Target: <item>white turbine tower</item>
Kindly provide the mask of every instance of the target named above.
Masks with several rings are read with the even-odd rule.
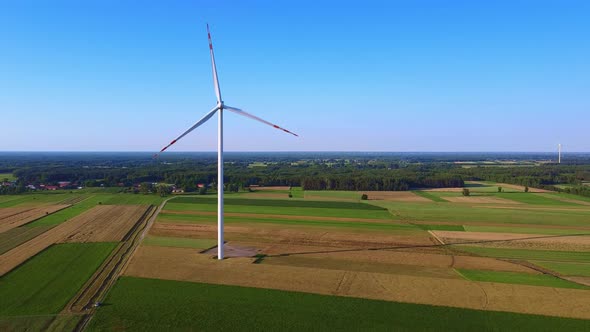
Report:
[[[217,105],[190,128],[175,139],[169,144],[162,149],[159,153],[163,152],[172,145],[208,120],[217,112],[218,112],[218,199],[218,260],[224,259],[224,208],[223,193],[224,189],[223,168],[223,111],[227,110],[263,123],[290,134],[297,136],[298,135],[288,130],[271,123],[237,108],[225,105],[222,99],[219,84],[213,49],[209,26],[207,25],[208,38],[211,58],[214,88],[217,99]]]
[[[562,145],[560,144],[558,144],[558,161],[559,165],[561,163],[561,159]]]

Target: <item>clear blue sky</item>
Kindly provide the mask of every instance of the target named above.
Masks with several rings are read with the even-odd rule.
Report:
[[[226,114],[226,150],[240,151],[553,151],[560,142],[566,151],[590,151],[590,1],[425,1],[415,0],[393,1],[140,1],[110,0],[91,1],[7,0],[0,3],[0,150],[117,151],[156,151],[188,127],[216,104],[211,78],[205,23],[211,27],[224,101],[301,134],[299,139],[234,114]],[[216,149],[216,117],[172,148],[176,151],[212,151]]]

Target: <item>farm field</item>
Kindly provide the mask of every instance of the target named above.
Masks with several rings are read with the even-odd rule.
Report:
[[[121,330],[134,331],[163,330],[280,331],[324,330],[357,331],[361,330],[390,331],[394,326],[396,331],[424,331],[428,330],[465,331],[481,330],[486,331],[511,330],[528,331],[582,331],[590,328],[590,321],[502,312],[493,312],[405,303],[401,303],[273,290],[188,282],[122,277],[106,299],[111,304],[100,309],[89,325],[88,331],[111,330],[114,326]],[[222,320],[213,311],[223,312]]]
[[[0,316],[0,326],[70,329],[80,323],[92,330],[120,328],[129,330],[180,329],[198,326],[206,330],[219,323],[212,314],[214,305],[236,311],[244,329],[274,329],[286,326],[294,330],[334,323],[335,317],[341,317],[342,329],[386,329],[394,324],[409,330],[422,329],[501,330],[506,326],[518,326],[520,330],[566,330],[566,326],[587,328],[590,321],[590,206],[577,202],[576,198],[546,193],[510,191],[498,193],[494,183],[479,183],[471,188],[473,196],[464,197],[456,189],[406,192],[367,192],[368,200],[354,198],[362,192],[309,192],[293,188],[298,194],[288,198],[289,188],[269,188],[227,196],[225,202],[225,235],[227,260],[215,260],[217,231],[215,195],[168,197],[113,193],[63,194],[59,199],[33,196],[12,198],[4,203],[19,201],[4,209],[9,216],[14,211],[71,202],[71,206],[0,234],[1,282],[50,254],[63,246],[110,246],[102,259],[92,258],[94,269],[81,278],[86,293],[64,295],[52,308],[36,311],[35,307]],[[101,292],[103,279],[114,285],[105,300],[108,305],[90,309],[89,304]],[[149,224],[145,218],[155,212],[148,205],[161,203],[167,199]],[[90,321],[71,314],[86,310],[96,314]],[[399,323],[403,317],[428,317],[417,323]],[[28,314],[50,315],[23,323],[22,317]],[[109,277],[109,269],[122,272],[118,281]],[[324,315],[316,312],[327,305],[332,309]],[[235,329],[234,321],[220,329]],[[131,229],[133,242],[125,242]],[[83,286],[72,282],[77,293]],[[199,312],[186,318],[184,312]],[[133,254],[126,263],[125,253]],[[467,315],[469,320],[454,319]]]
[[[492,315],[498,311],[559,317],[590,319],[590,285],[585,283],[588,248],[586,244],[590,239],[590,209],[586,206],[542,196],[549,194],[517,191],[496,193],[489,189],[496,184],[487,184],[481,195],[499,199],[484,203],[441,201],[448,197],[460,197],[456,189],[398,194],[382,193],[367,201],[353,199],[351,193],[335,192],[304,193],[304,199],[282,199],[259,195],[260,191],[226,198],[226,251],[229,258],[221,262],[214,260],[215,250],[203,251],[216,243],[216,199],[207,196],[174,198],[165,205],[145,239],[123,273],[130,280],[157,279],[191,283],[253,287],[257,289],[311,293],[338,298],[380,300],[397,305],[408,302],[459,310],[475,309]],[[530,195],[534,198],[504,199],[505,195]],[[562,265],[575,263],[582,266]]]
[[[0,278],[0,295],[3,304],[0,308],[0,317],[28,315],[57,314],[98,267],[116,245],[112,243],[94,243],[90,244],[70,243],[55,245],[49,248],[9,273]]]
[[[1,225],[16,226],[0,228],[0,299],[0,330],[7,331],[32,330],[63,331],[74,330],[82,318],[78,306],[99,295],[104,287],[103,282],[110,282],[114,272],[118,272],[138,242],[139,234],[155,210],[145,205],[106,205],[102,202],[123,198],[121,202],[158,202],[163,198],[114,195],[60,194],[51,193],[9,197],[5,202],[13,202],[12,206],[0,208]]]

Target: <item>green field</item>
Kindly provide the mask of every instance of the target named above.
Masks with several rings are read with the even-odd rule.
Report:
[[[190,238],[168,237],[155,236],[149,235],[142,241],[143,245],[153,246],[176,247],[189,248],[202,249],[206,249],[217,245],[217,239],[194,239]]]
[[[476,223],[487,223],[529,225],[535,225],[588,226],[588,220],[590,220],[590,209],[554,210],[546,210],[524,209],[520,207],[498,209],[481,207],[475,207],[458,204],[432,204],[376,201],[372,203],[395,211],[395,215],[405,221],[431,221],[448,222],[453,224]]]
[[[561,262],[539,261],[531,261],[535,264],[554,271],[564,275],[571,276],[583,276],[590,277],[590,263],[579,263]]]
[[[11,173],[0,173],[0,182],[7,180],[8,181],[12,181],[16,180],[16,177]]]
[[[112,194],[106,195],[103,199],[102,204],[111,205],[130,205],[134,204],[151,205],[159,205],[165,198],[155,195],[132,194],[126,193],[119,194]]]
[[[476,281],[489,282],[517,284],[563,288],[586,289],[590,289],[590,287],[585,286],[557,278],[553,276],[544,274],[533,274],[513,272],[495,271],[471,270],[461,269],[457,269],[460,275],[469,280]]]
[[[555,193],[551,192],[553,193],[548,193],[538,194],[540,195],[548,197],[555,197],[568,199],[572,199],[580,201],[590,202],[590,197],[587,197],[573,194],[563,193]]]
[[[37,227],[20,227],[14,228],[0,234],[0,255],[7,251],[29,240],[53,227],[51,226],[39,226]]]
[[[465,225],[464,227],[465,231],[472,232],[484,232],[507,233],[533,234],[550,235],[562,235],[581,234],[585,234],[590,235],[590,230],[584,230],[552,228],[528,227],[497,226],[479,226]]]
[[[309,190],[305,191],[305,196],[312,196],[329,198],[340,199],[349,199],[360,200],[362,194],[358,192],[354,191],[347,191],[327,190]]]
[[[261,199],[253,200],[245,198],[229,198],[224,200],[224,204],[227,206],[238,206],[261,207],[273,207],[296,208],[310,208],[358,210],[384,210],[383,208],[368,204],[353,202],[323,201],[290,200],[270,199]],[[217,199],[209,197],[180,197],[173,200],[175,204],[183,203],[190,204],[198,204],[217,205]]]
[[[465,231],[466,229],[461,225],[445,225],[435,224],[431,225],[423,224],[416,224],[417,227],[424,230],[430,230],[451,231]]]
[[[106,305],[99,309],[88,327],[89,332],[115,329],[131,331],[168,331],[172,330],[225,331],[391,331],[476,331],[581,331],[590,329],[590,320],[582,320],[501,312],[481,311],[465,309],[322,295],[254,288],[126,277],[121,277],[105,300]]]
[[[552,205],[573,206],[580,206],[579,204],[568,202],[566,202],[551,198],[550,196],[542,196],[541,194],[531,193],[526,193],[498,193],[494,195],[494,196],[515,201],[521,203],[537,205],[554,206]]]
[[[415,226],[407,224],[395,223],[392,219],[391,223],[363,222],[361,218],[357,221],[341,221],[319,220],[313,220],[313,217],[309,218],[293,219],[285,219],[261,217],[241,217],[225,216],[224,220],[226,224],[253,223],[268,224],[277,224],[299,226],[331,227],[342,228],[386,230],[404,231],[410,230],[414,231],[419,229]],[[160,213],[158,216],[158,222],[181,223],[216,223],[216,216],[210,216],[183,214],[178,214]]]
[[[513,249],[479,247],[460,245],[453,245],[452,248],[462,251],[488,257],[516,259],[531,260],[552,261],[571,262],[590,263],[590,252],[555,251],[545,250]]]
[[[98,195],[94,195],[87,198],[79,202],[74,205],[47,216],[46,216],[26,225],[26,227],[49,226],[54,226],[72,218],[90,209],[95,206],[102,201],[103,197]]]
[[[117,243],[69,243],[53,245],[0,278],[0,298],[2,302],[0,309],[0,317],[24,315],[57,314],[77,292],[96,270],[115,247]]]
[[[290,193],[291,193],[293,198],[304,198],[305,192],[302,187],[292,187]]]
[[[0,208],[17,206],[24,205],[35,205],[45,203],[51,203],[55,204],[67,199],[78,197],[79,195],[74,193],[64,192],[46,192],[48,193],[36,194],[29,194],[15,195],[5,196],[5,201],[0,200]]]
[[[433,193],[434,192],[429,192],[417,190],[412,192],[416,194],[416,195],[429,199],[435,202],[448,202],[448,201]]]
[[[510,193],[515,192],[523,192],[523,191],[515,189],[502,186],[497,183],[489,181],[477,181],[481,183],[476,183],[472,181],[465,181],[465,187],[471,191],[469,192],[482,193],[498,193],[498,187],[502,187],[502,192]]]
[[[279,214],[290,215],[330,217],[342,217],[366,219],[392,219],[391,215],[386,209],[365,203],[326,201],[284,200],[254,199],[233,198],[229,198],[225,200],[224,212],[237,213]],[[186,197],[180,197],[172,200],[166,204],[165,210],[188,211],[207,211],[212,212],[217,211],[217,200],[212,198]]]

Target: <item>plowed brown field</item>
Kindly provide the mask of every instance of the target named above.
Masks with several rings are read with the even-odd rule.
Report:
[[[375,299],[469,308],[484,310],[494,310],[590,319],[590,292],[582,290],[477,282],[448,278],[435,278],[375,272],[346,271],[342,270],[268,264],[252,264],[252,259],[242,258],[234,258],[219,262],[207,255],[199,254],[194,249],[141,246],[124,273],[130,276],[246,286]]]
[[[64,242],[117,242],[122,240],[123,238],[147,210],[148,206],[140,205],[102,205],[97,206],[80,216],[80,222],[84,225],[69,234],[61,241]]]
[[[47,205],[42,207],[32,208],[10,208],[0,209],[0,233],[21,226],[70,206],[71,205]]]

